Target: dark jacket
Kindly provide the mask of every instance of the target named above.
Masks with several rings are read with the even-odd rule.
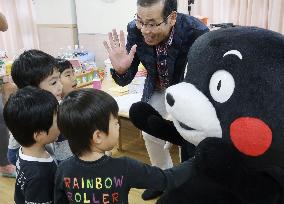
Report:
[[[191,16],[179,13],[177,15],[177,20],[174,28],[174,32],[173,41],[171,47],[169,47],[167,59],[167,64],[168,68],[170,85],[176,84],[182,81],[184,77],[184,71],[186,66],[187,60],[187,54],[190,48],[193,43],[199,36],[210,30],[203,23],[195,18]],[[147,71],[147,78],[146,78],[143,92],[142,101],[148,102],[152,95],[153,94],[158,76],[157,69],[157,63],[155,47],[146,44],[140,30],[136,26],[135,21],[133,21],[128,24],[127,31],[128,29],[127,44],[126,46],[128,53],[134,44],[137,44],[137,50],[135,56],[131,65],[127,72],[121,75],[117,74],[114,69],[112,72],[112,76],[116,83],[121,86],[124,86],[130,83],[133,79],[138,70],[138,66],[140,62],[143,64]]]

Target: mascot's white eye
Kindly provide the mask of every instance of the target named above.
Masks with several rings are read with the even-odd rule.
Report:
[[[209,88],[210,92],[211,95],[214,100],[220,103],[224,103],[225,102],[230,98],[234,91],[235,86],[235,82],[233,76],[228,72],[224,70],[219,70],[213,74],[210,80]]]

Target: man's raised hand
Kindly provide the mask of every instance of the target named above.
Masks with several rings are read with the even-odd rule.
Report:
[[[103,43],[108,53],[109,57],[114,69],[115,69],[118,74],[122,74],[126,72],[129,67],[130,67],[134,57],[136,50],[137,45],[133,45],[129,53],[127,51],[125,45],[125,41],[124,32],[120,30],[119,38],[115,29],[113,29],[112,32],[108,32],[109,43],[105,41]]]

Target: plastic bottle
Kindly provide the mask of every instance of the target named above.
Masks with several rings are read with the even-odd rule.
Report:
[[[110,70],[114,68],[113,67],[111,63],[110,59],[108,59],[104,61],[105,65],[105,79],[108,80],[112,80],[112,78]]]

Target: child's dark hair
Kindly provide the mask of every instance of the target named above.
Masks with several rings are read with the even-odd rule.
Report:
[[[53,123],[53,117],[56,113],[58,108],[58,102],[53,94],[45,90],[36,87],[28,86],[18,90],[16,93],[15,93],[10,96],[3,110],[4,119],[7,126],[19,144],[25,147],[29,147],[35,143],[34,137],[34,133],[42,131],[48,132]]]
[[[39,85],[42,81],[53,73],[54,69],[57,69],[57,64],[55,58],[48,54],[42,51],[33,49],[33,50],[24,51],[14,62],[12,65],[11,71],[11,75],[13,80],[19,89],[29,85],[33,86],[38,87]]]
[[[58,127],[61,133],[68,139],[71,150],[75,155],[79,156],[87,152],[91,152],[91,140],[95,131],[98,130],[102,131],[108,134],[109,130],[109,121],[112,113],[113,117],[118,117],[118,105],[114,98],[108,94],[102,91],[89,88],[72,91],[65,97],[59,107],[57,118]]]
[[[64,72],[64,70],[71,68],[73,69],[73,67],[70,61],[69,60],[56,58],[57,64],[58,69],[60,73]]]

